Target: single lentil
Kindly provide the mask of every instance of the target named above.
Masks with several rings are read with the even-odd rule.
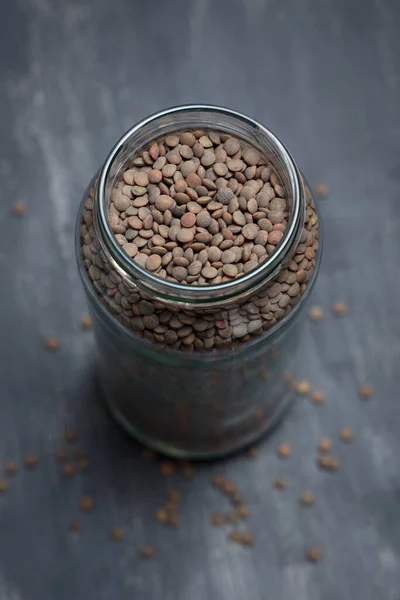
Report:
[[[320,561],[322,557],[322,552],[320,548],[318,547],[311,547],[311,548],[307,550],[306,555],[307,560],[314,563]]]
[[[45,347],[50,351],[54,351],[58,350],[60,346],[60,342],[59,341],[56,337],[50,336],[45,341]]]
[[[280,458],[287,458],[291,455],[292,451],[291,445],[287,443],[283,443],[279,444],[277,449],[277,453]]]
[[[337,301],[332,304],[332,311],[335,316],[341,316],[347,312],[348,308],[347,304],[343,301]]]
[[[318,322],[322,321],[324,314],[323,308],[319,306],[312,306],[309,311],[309,315],[312,321],[317,322]]]
[[[340,431],[339,436],[341,440],[347,443],[353,442],[354,438],[354,432],[348,427],[343,427]]]

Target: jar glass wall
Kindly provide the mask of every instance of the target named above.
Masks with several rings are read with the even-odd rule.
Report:
[[[99,175],[88,188],[78,216],[77,237],[77,254],[80,271],[95,324],[98,373],[107,404],[115,417],[129,433],[143,442],[168,454],[185,458],[204,458],[225,454],[251,443],[275,423],[288,405],[293,392],[290,373],[300,341],[301,314],[318,272],[321,251],[318,233],[318,219],[312,198],[292,158],[276,137],[259,123],[232,111],[208,106],[188,106],[169,110],[144,120],[127,133],[113,149]],[[285,191],[289,208],[285,233],[275,251],[256,268],[231,281],[212,285],[186,285],[164,279],[147,271],[123,252],[109,222],[108,210],[122,173],[154,140],[171,133],[199,129],[234,135],[256,148],[271,162]],[[259,186],[272,186],[259,180]]]

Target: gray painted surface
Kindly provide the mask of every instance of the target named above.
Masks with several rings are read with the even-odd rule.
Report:
[[[16,474],[8,493],[0,497],[0,600],[84,599],[187,600],[342,600],[352,598],[394,600],[400,599],[400,527],[398,370],[400,355],[400,234],[399,5],[396,1],[260,0],[146,2],[97,0],[21,0],[0,5],[1,132],[0,163],[1,358],[0,457],[21,459],[28,452],[38,452],[40,463],[36,471]],[[332,190],[329,199],[320,203],[325,229],[325,255],[314,298],[329,314],[321,325],[306,323],[299,373],[328,394],[326,406],[316,407],[301,399],[280,429],[264,444],[256,461],[242,456],[217,464],[198,467],[195,480],[183,482],[177,474],[170,484],[182,490],[182,526],[174,531],[154,522],[154,512],[170,485],[159,477],[156,466],[142,461],[138,447],[123,435],[101,407],[91,368],[92,337],[78,323],[86,305],[75,267],[73,240],[74,219],[84,187],[118,136],[138,119],[163,107],[188,102],[209,102],[234,107],[264,122],[281,137],[311,182],[326,181]],[[225,531],[209,526],[211,512],[229,508],[226,501],[208,484],[212,474],[219,471],[235,479],[253,512],[248,527],[257,534],[254,550],[228,544]],[[54,456],[65,426],[77,423],[80,443],[91,455],[92,470],[69,481],[61,478]],[[343,468],[336,474],[323,473],[315,467],[315,447],[320,436],[333,437]],[[67,531],[70,519],[79,514],[78,503],[83,492],[93,495],[97,506],[86,518],[80,538]],[[328,309],[335,299],[347,300],[351,309],[345,318],[335,321]],[[305,549],[314,543],[323,547],[324,561],[310,566],[304,559]],[[313,509],[300,508],[297,499],[303,489],[312,489],[318,501]],[[29,204],[29,213],[21,221],[12,216],[9,205],[20,198]],[[353,427],[357,435],[352,447],[335,440],[342,425]],[[369,380],[377,390],[369,403],[357,398],[358,385]],[[283,463],[273,452],[281,440],[293,444],[293,456]],[[43,350],[43,338],[57,334],[63,346],[56,355]],[[146,563],[137,556],[143,542],[157,547],[157,558]],[[108,541],[108,529],[116,524],[125,527],[125,540],[119,544]],[[291,486],[284,494],[272,489],[273,478],[285,474]]]

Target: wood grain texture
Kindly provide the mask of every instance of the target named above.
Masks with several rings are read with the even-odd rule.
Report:
[[[0,497],[0,600],[84,599],[187,600],[348,600],[397,600],[400,596],[399,380],[400,348],[400,236],[399,3],[394,0],[287,0],[203,0],[138,2],[130,0],[23,0],[0,3],[0,174],[1,363],[0,458],[21,460],[28,451],[39,454],[38,469],[14,476],[9,492]],[[231,106],[260,120],[279,134],[311,182],[324,181],[331,187],[330,198],[320,203],[325,232],[325,256],[313,300],[328,309],[324,323],[306,325],[298,373],[328,394],[326,406],[317,407],[301,400],[278,431],[263,445],[255,461],[243,456],[219,463],[199,466],[192,482],[174,474],[171,484],[159,478],[156,466],[142,461],[138,447],[124,436],[104,411],[92,373],[92,336],[80,328],[80,316],[86,309],[74,259],[73,231],[76,212],[84,187],[119,135],[141,117],[164,107],[189,102],[207,102]],[[236,480],[252,511],[248,527],[257,534],[254,550],[226,543],[226,530],[210,527],[211,512],[229,509],[226,501],[208,484],[214,472],[221,472]],[[67,425],[77,425],[80,445],[91,455],[92,469],[69,480],[61,479],[54,455]],[[182,490],[182,525],[178,530],[163,528],[153,518],[170,485]],[[324,435],[332,437],[343,468],[335,475],[319,471],[315,464],[315,443]],[[93,513],[83,517],[84,529],[79,538],[68,531],[68,522],[79,514],[78,501],[84,493],[92,495],[96,504]],[[349,302],[349,313],[339,321],[329,314],[329,305],[338,298]],[[357,398],[357,387],[366,381],[373,382],[377,394],[367,403]],[[307,547],[321,545],[325,558],[315,566],[304,559]],[[336,440],[342,425],[352,426],[357,437],[351,447]],[[311,489],[317,497],[315,508],[303,509],[297,502],[302,490]],[[286,461],[277,459],[274,450],[279,441],[290,441],[294,454]],[[29,213],[18,221],[9,208],[16,199],[28,202]],[[62,341],[59,353],[48,354],[42,340],[53,333]],[[153,543],[158,555],[146,562],[137,555],[143,543]],[[289,488],[284,493],[273,490],[272,481],[280,474],[288,478]],[[108,540],[113,525],[125,528],[125,539],[119,543]]]

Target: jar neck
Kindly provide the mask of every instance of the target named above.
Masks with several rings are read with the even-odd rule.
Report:
[[[244,115],[228,109],[209,105],[190,105],[172,108],[155,114],[143,120],[131,128],[117,143],[111,151],[102,168],[96,188],[94,206],[94,217],[95,225],[102,248],[113,267],[127,283],[163,302],[201,307],[218,306],[234,301],[238,302],[253,294],[275,277],[290,260],[299,241],[304,223],[305,205],[305,192],[303,182],[298,168],[290,154],[273,133],[256,121]],[[274,253],[262,263],[248,273],[231,281],[214,285],[194,286],[175,283],[152,274],[133,261],[121,248],[110,227],[108,220],[108,212],[113,190],[132,160],[137,155],[155,139],[177,131],[202,128],[214,130],[238,137],[259,150],[270,161],[282,180],[289,207],[289,217],[285,235]]]

